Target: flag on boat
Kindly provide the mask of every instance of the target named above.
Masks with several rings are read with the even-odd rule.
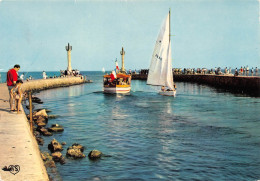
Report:
[[[116,66],[116,70],[120,71],[119,70],[119,68],[117,60],[117,58],[115,62]]]

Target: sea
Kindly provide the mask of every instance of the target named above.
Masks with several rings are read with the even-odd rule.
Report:
[[[146,81],[138,80],[132,80],[131,93],[126,95],[114,95],[102,93],[103,72],[89,72],[82,72],[87,78],[94,82],[67,87],[45,90],[35,94],[45,103],[35,104],[35,108],[46,108],[52,111],[48,114],[58,115],[57,119],[50,119],[47,126],[58,123],[64,127],[64,132],[55,134],[49,137],[44,137],[45,143],[39,147],[41,151],[48,151],[48,145],[53,138],[61,142],[67,142],[62,153],[65,157],[67,148],[74,143],[78,143],[84,146],[86,158],[76,160],[67,158],[64,165],[56,163],[57,168],[48,169],[49,175],[55,180],[93,180],[97,181],[110,180],[131,180],[135,181],[166,180],[203,180],[207,181],[222,180],[236,180],[255,181],[260,180],[260,98],[252,97],[241,94],[235,94],[225,90],[195,83],[177,82],[177,97],[162,96],[158,94],[158,87],[146,85]],[[100,150],[104,155],[101,159],[93,161],[87,157],[88,153],[94,149]],[[36,79],[42,76],[41,72],[30,72],[29,74]],[[46,72],[49,76],[53,74],[59,75],[59,72]]]

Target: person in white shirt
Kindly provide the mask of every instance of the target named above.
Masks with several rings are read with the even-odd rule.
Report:
[[[42,74],[43,75],[43,79],[46,79],[47,77],[46,72],[44,70]]]
[[[24,76],[24,72],[20,77],[20,78],[23,82]]]

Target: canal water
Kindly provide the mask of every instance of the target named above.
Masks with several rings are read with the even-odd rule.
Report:
[[[66,159],[66,164],[62,165],[57,163],[57,172],[49,170],[50,175],[56,180],[191,180],[260,180],[260,99],[227,92],[204,85],[177,82],[177,97],[168,97],[159,95],[155,87],[146,85],[146,81],[132,80],[132,90],[130,95],[111,95],[102,93],[102,72],[84,72],[93,83],[43,91],[37,94],[45,103],[35,107],[40,108],[47,108],[53,111],[49,114],[60,115],[57,119],[49,120],[48,125],[58,123],[65,127],[64,133],[57,133],[50,137],[45,137],[45,144],[39,148],[43,151],[48,151],[47,144],[54,138],[61,142],[65,141],[67,144],[62,152],[65,156],[66,148],[75,143],[82,144],[87,149],[83,152],[87,155],[92,149],[98,149],[108,156],[96,161],[90,161],[87,157],[79,160]]]

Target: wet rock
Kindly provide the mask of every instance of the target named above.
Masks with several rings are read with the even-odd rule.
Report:
[[[62,153],[60,152],[54,152],[53,154],[52,152],[52,156],[51,154],[53,161],[57,162],[61,162],[60,161],[62,158]]]
[[[35,130],[34,133],[35,138],[36,137],[39,137],[40,136],[40,132]]]
[[[48,115],[48,119],[55,119],[60,116],[56,115]]]
[[[83,158],[86,156],[83,154],[84,148],[82,145],[76,143],[74,144],[67,149],[67,153],[65,154],[69,157],[78,158]]]
[[[29,111],[30,107],[29,105],[28,105],[25,106]],[[32,103],[32,109],[36,108],[35,107]]]
[[[33,117],[37,117],[41,116],[47,118],[48,118],[48,116],[45,109],[41,109],[43,110],[33,112]]]
[[[47,129],[42,127],[38,127],[37,130],[38,131],[43,135],[46,136],[52,136],[53,134],[47,130]]]
[[[43,160],[46,167],[52,168],[56,168],[55,162],[52,160],[52,156],[47,152],[43,152],[42,154],[41,152],[41,156]]]
[[[60,144],[65,145],[66,145],[66,142],[63,142]]]
[[[46,117],[41,116],[37,117],[37,120],[35,121],[47,122],[48,120]]]
[[[40,98],[33,96],[32,98],[32,102],[36,103],[41,104],[43,103]]]
[[[80,149],[81,152],[85,151],[84,150],[84,146],[81,145],[77,143],[74,143],[72,146],[73,149]]]
[[[45,136],[50,136],[54,135],[50,132],[47,131],[42,133],[44,137]]]
[[[51,132],[60,132],[64,131],[64,129],[61,125],[57,124],[53,124],[51,128],[49,128],[47,129]]]
[[[44,143],[44,139],[40,137],[36,137],[37,142],[39,145],[43,145]]]
[[[36,122],[37,126],[41,127],[45,127],[47,123],[46,122],[38,121]]]
[[[44,154],[45,153],[41,153],[41,157],[44,162],[45,160],[46,162],[47,158]]]
[[[35,111],[37,111],[37,112],[42,110],[45,109],[46,113],[52,112],[51,111],[51,110],[44,108],[40,109],[36,109]]]
[[[35,120],[35,124],[38,126],[42,127],[46,126],[46,125],[48,121],[48,119],[44,118],[46,117],[41,116],[40,117],[39,116],[37,120]]]
[[[52,160],[47,160],[45,163],[44,161],[45,167],[53,168],[56,168],[55,162]]]
[[[102,154],[102,152],[98,150],[94,150],[90,151],[90,153],[88,155],[89,159],[93,159],[92,160],[96,159],[101,158]]]
[[[63,164],[62,165],[66,163],[65,159],[66,158],[62,157],[59,162],[61,163],[59,164]]]
[[[48,146],[48,148],[52,153],[62,151],[63,149],[62,145],[55,139],[53,139]]]

